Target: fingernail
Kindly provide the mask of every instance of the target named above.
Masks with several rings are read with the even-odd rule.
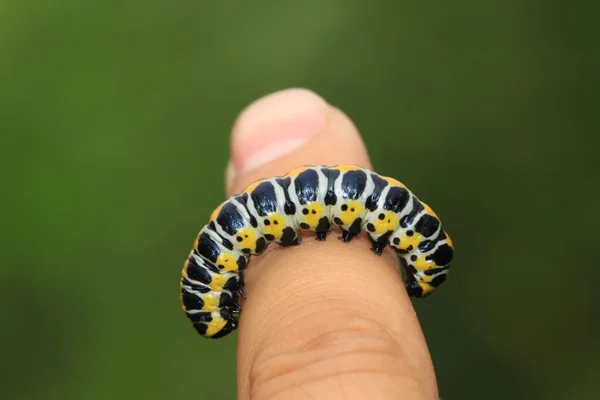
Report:
[[[232,138],[232,169],[234,174],[239,174],[260,166],[293,151],[324,130],[326,124],[329,108],[328,104],[320,97],[313,92],[305,89],[289,89],[271,94],[256,101],[247,107],[240,115],[233,129]]]

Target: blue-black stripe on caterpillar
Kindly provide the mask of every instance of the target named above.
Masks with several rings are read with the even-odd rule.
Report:
[[[446,279],[450,262],[453,256],[453,246],[450,238],[443,230],[439,219],[429,206],[419,200],[400,182],[355,165],[340,165],[332,167],[320,166],[301,167],[284,176],[258,180],[224,202],[212,214],[208,224],[204,226],[194,243],[194,247],[183,266],[181,284],[181,298],[183,309],[201,335],[210,338],[221,338],[236,329],[241,309],[237,297],[245,297],[243,275],[251,255],[261,255],[272,241],[284,246],[297,245],[301,242],[300,231],[306,230],[315,232],[318,240],[323,240],[334,225],[342,229],[341,241],[348,242],[362,231],[366,231],[372,242],[372,251],[379,256],[387,245],[397,252],[406,274],[405,285],[409,296],[426,297]]]

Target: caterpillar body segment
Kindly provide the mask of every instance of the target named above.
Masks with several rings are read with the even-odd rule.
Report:
[[[181,293],[183,309],[201,335],[210,338],[221,338],[236,329],[240,311],[239,296],[245,297],[243,290],[243,275],[251,256],[262,254],[271,241],[284,246],[298,245],[301,241],[300,232],[304,230],[315,232],[318,240],[324,240],[333,226],[338,226],[342,232],[340,240],[347,242],[362,231],[366,231],[372,243],[372,251],[379,256],[387,245],[396,252],[406,273],[405,285],[409,296],[426,297],[446,279],[453,254],[453,244],[433,210],[415,196],[400,182],[355,165],[311,166],[298,168],[284,176],[259,180],[224,202],[213,212],[207,225],[203,227],[182,270]]]

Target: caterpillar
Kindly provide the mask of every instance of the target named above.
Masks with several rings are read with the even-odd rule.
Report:
[[[333,225],[341,228],[340,240],[349,243],[356,234],[366,231],[372,243],[372,251],[379,256],[387,245],[398,253],[401,265],[405,272],[404,284],[409,295],[415,297],[425,297],[446,280],[450,262],[453,256],[453,244],[433,210],[414,195],[400,182],[361,167],[352,165],[307,166],[296,169],[284,176],[258,180],[217,207],[195,240],[193,249],[184,263],[180,285],[183,310],[199,334],[208,338],[222,338],[237,328],[240,312],[239,296],[244,297],[244,272],[252,255],[261,255],[271,241],[283,246],[299,245],[301,241],[300,232],[304,230],[315,232],[317,240],[325,240]]]

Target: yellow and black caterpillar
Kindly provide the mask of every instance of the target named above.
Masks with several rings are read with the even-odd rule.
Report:
[[[299,168],[282,177],[259,180],[221,204],[212,214],[208,224],[203,227],[182,270],[181,293],[183,309],[201,335],[210,338],[220,338],[237,329],[240,310],[238,295],[245,298],[243,274],[251,256],[263,253],[271,241],[286,246],[299,244],[301,240],[299,233],[303,230],[315,231],[318,240],[324,240],[334,224],[342,229],[341,241],[348,242],[364,229],[372,241],[372,251],[379,256],[387,244],[399,254],[401,263],[406,273],[405,286],[410,296],[425,297],[446,279],[450,262],[453,256],[453,246],[450,238],[443,230],[439,219],[429,206],[419,200],[400,182],[360,167],[351,165],[329,166],[310,166]]]

